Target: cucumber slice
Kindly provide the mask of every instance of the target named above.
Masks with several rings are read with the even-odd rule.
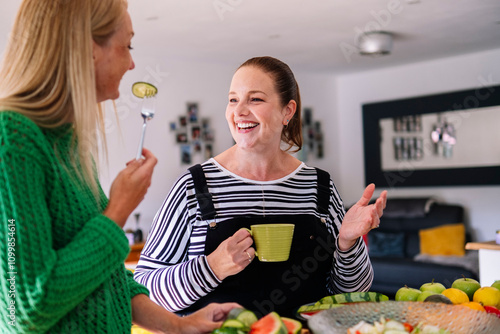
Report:
[[[225,328],[220,328],[213,330],[211,334],[248,334],[248,333],[242,330],[236,328],[230,327],[223,327]]]
[[[242,308],[233,308],[229,313],[227,319],[234,319],[239,321],[245,325],[247,327],[249,327],[254,323],[258,321],[258,319],[254,312],[250,311],[250,310]]]
[[[338,294],[330,296],[327,296],[319,300],[316,304],[339,304],[357,302],[374,302],[385,301],[389,300],[388,296],[382,294],[377,292],[354,292],[352,293],[346,293]]]
[[[151,97],[155,96],[157,94],[158,90],[155,86],[149,83],[143,82],[137,82],[132,85],[132,92],[137,98]]]
[[[244,325],[241,321],[234,319],[226,319],[228,320],[224,321],[221,327],[222,328],[227,328],[225,327],[240,329],[244,330],[248,330],[248,327]]]

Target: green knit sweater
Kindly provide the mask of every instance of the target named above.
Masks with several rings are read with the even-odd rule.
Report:
[[[140,293],[148,294],[147,288],[135,282],[123,263],[129,251],[128,241],[120,227],[102,214],[108,200],[102,191],[98,204],[90,189],[71,174],[70,155],[75,153],[70,148],[72,132],[71,126],[64,126],[53,130],[41,129],[27,118],[17,113],[1,111],[0,116],[0,280],[0,333],[131,333],[131,298]],[[56,145],[59,157],[53,152]]]

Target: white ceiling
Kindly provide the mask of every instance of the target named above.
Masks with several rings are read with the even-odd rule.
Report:
[[[356,72],[491,49],[500,48],[500,0],[271,0],[129,0],[129,9],[136,33],[133,43],[135,55],[156,56],[169,58],[233,64],[237,65],[252,56],[271,55],[286,61],[294,69],[313,71],[326,71],[339,74]],[[393,52],[390,56],[372,57],[352,54],[355,42],[360,33],[381,30],[395,34]],[[5,1],[0,17],[0,50],[3,50],[8,33],[21,0]]]

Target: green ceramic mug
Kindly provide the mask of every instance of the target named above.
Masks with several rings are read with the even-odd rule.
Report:
[[[251,230],[249,230],[254,240],[256,248],[256,257],[263,262],[280,262],[288,260],[294,232],[294,224],[261,224],[257,225],[251,225]]]

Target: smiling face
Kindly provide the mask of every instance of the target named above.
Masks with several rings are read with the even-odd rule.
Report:
[[[291,101],[283,106],[278,93],[275,87],[275,82],[271,76],[255,66],[244,66],[237,70],[232,80],[228,97],[229,101],[226,110],[226,119],[233,137],[239,148],[248,149],[266,150],[279,149],[283,127],[292,116],[295,110],[295,101]]]
[[[116,31],[104,45],[100,45],[94,42],[94,60],[96,83],[96,91],[98,103],[110,99],[117,99],[119,96],[119,84],[124,74],[135,67],[132,57],[130,53],[131,47],[131,40],[134,34],[130,16],[127,12],[123,17],[121,22]]]

